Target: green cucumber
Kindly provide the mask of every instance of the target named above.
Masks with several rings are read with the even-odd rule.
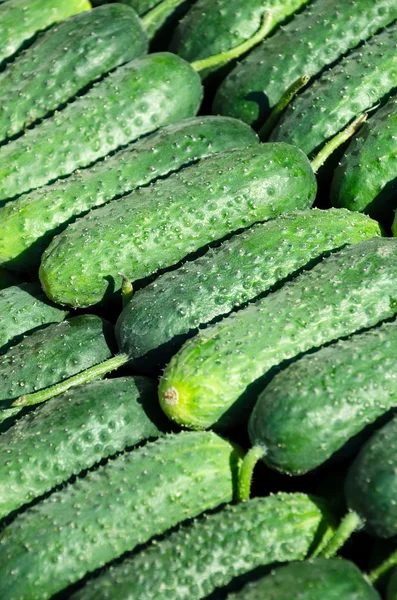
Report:
[[[356,565],[349,561],[337,558],[328,560],[323,558],[318,558],[313,560],[292,563],[277,569],[269,575],[247,585],[241,591],[229,595],[227,600],[291,600],[293,595],[300,600],[364,600],[382,600],[375,589],[370,585]]]
[[[171,534],[163,540],[157,541],[138,553],[111,567],[96,579],[88,581],[81,591],[72,596],[73,600],[103,600],[110,598],[129,600],[187,600],[199,600],[230,582],[233,578],[247,573],[256,567],[294,560],[301,560],[329,537],[334,527],[322,500],[301,493],[291,494],[279,493],[265,498],[256,498],[237,505],[229,505],[217,513],[205,516]],[[169,567],[172,563],[171,573]]]
[[[308,271],[304,272],[280,289],[206,329],[184,344],[165,369],[159,388],[160,402],[168,417],[191,428],[225,427],[247,417],[258,395],[276,367],[302,353],[391,317],[397,313],[397,268],[396,263],[397,239],[374,238],[346,248],[328,257]]]
[[[119,4],[100,7],[74,16],[53,27],[42,35],[5,70],[0,75],[0,84],[2,109],[0,113],[0,142],[22,132],[28,126],[47,116],[51,112],[64,104],[96,79],[103,76],[116,67],[146,53],[148,46],[147,37],[139,19],[133,10]]]
[[[334,173],[331,190],[331,200],[333,205],[345,207],[356,211],[365,212],[389,225],[393,221],[394,212],[397,207],[397,178],[396,155],[397,119],[397,99],[392,97],[389,101],[372,116],[350,143],[340,163]]]
[[[44,600],[112,560],[183,521],[231,500],[240,459],[240,451],[212,432],[183,432],[162,438],[118,457],[61,490],[19,515],[0,533],[0,596],[9,600]]]
[[[179,349],[184,342],[201,328],[270,289],[273,285],[291,275],[325,253],[381,234],[379,225],[367,217],[349,211],[332,209],[327,211],[313,209],[284,215],[265,223],[258,224],[209,251],[203,256],[157,278],[150,284],[134,294],[119,318],[116,328],[120,350],[128,354],[139,372],[163,367]]]
[[[314,0],[310,5],[270,38],[261,44],[236,66],[219,87],[214,101],[213,112],[239,118],[250,124],[260,125],[269,115],[287,89],[302,75],[314,76],[323,70],[325,66],[333,63],[349,50],[397,18],[397,7],[394,0],[367,0],[353,1],[337,0],[331,3],[327,0]]]
[[[25,335],[32,331],[52,323],[60,322],[64,320],[68,313],[64,309],[54,306],[49,302],[38,283],[25,283],[18,285],[11,286],[0,291],[0,354],[6,352],[10,346],[15,344]]]
[[[0,64],[13,55],[30,39],[40,31],[45,29],[53,24],[63,20],[71,16],[90,9],[92,4],[87,0],[9,0],[0,6]]]
[[[13,285],[17,285],[20,283],[20,279],[17,274],[9,271],[4,268],[0,267],[0,290],[2,290]]]
[[[397,567],[393,572],[388,584],[386,600],[397,600]]]
[[[383,31],[349,54],[335,66],[327,71],[291,103],[268,139],[294,144],[303,150],[309,157],[318,152],[323,145],[354,118],[379,102],[397,86],[397,23]]]
[[[230,149],[257,144],[258,138],[250,127],[239,121],[225,117],[204,116],[183,120],[165,127],[90,167],[76,172],[67,178],[26,194],[0,208],[0,262],[18,270],[30,270],[38,267],[41,255],[56,233],[60,233],[72,220],[91,209],[104,204],[152,181],[176,171],[207,156]]]
[[[167,429],[167,422],[157,403],[155,383],[149,379],[140,377],[124,377],[94,382],[74,389],[56,398],[21,418],[7,431],[0,436],[0,519],[9,513],[36,498],[77,474],[102,460],[138,443],[147,438],[160,436]]]
[[[8,199],[66,175],[105,156],[114,150],[161,126],[194,115],[199,107],[202,95],[202,88],[198,74],[190,65],[175,55],[168,53],[157,53],[135,59],[121,66],[93,86],[90,90],[50,118],[46,119],[17,139],[0,148],[0,200]]]

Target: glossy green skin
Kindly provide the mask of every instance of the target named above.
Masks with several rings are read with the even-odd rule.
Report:
[[[397,535],[397,508],[396,504],[397,484],[397,419],[393,418],[390,422],[374,433],[361,450],[349,469],[345,483],[345,494],[348,507],[359,515],[364,522],[367,531],[376,537],[389,538]]]
[[[5,269],[1,267],[0,268],[0,290],[4,290],[3,289],[12,285],[17,285],[20,283],[20,279],[18,275],[15,273],[10,272]]]
[[[359,434],[397,404],[397,391],[391,374],[397,369],[397,320],[319,350],[300,359],[277,374],[260,395],[249,421],[249,433],[252,445],[263,446],[266,450],[265,462],[270,467],[291,475],[301,475],[319,466],[355,436]]]
[[[370,327],[397,313],[397,268],[396,264],[397,240],[387,238],[374,238],[354,245],[332,255],[286,284],[280,289],[206,329],[185,343],[166,368],[160,382],[159,395],[162,408],[169,417],[188,427],[203,428],[212,426],[225,427],[247,418],[255,400],[276,367],[286,360],[366,327]]]
[[[0,148],[0,201],[45,184],[91,163],[141,136],[169,123],[192,116],[198,111],[202,95],[202,88],[199,76],[183,59],[169,53],[159,53],[135,59],[118,68],[91,88],[86,94],[80,97],[50,118],[45,120],[19,138]]]
[[[0,518],[36,498],[77,474],[102,460],[138,443],[147,438],[160,436],[167,429],[167,422],[157,403],[155,383],[150,379],[139,377],[124,377],[94,382],[74,389],[47,402],[37,410],[22,417],[7,431],[0,436]]]
[[[281,141],[297,145],[309,156],[315,155],[325,143],[345,127],[356,117],[375,105],[397,85],[397,23],[370,39],[366,44],[352,52],[335,66],[327,71],[305,91],[287,108],[278,125],[273,131],[269,139],[275,141]]]
[[[0,140],[4,140],[21,132],[28,126],[37,121],[67,102],[89,84],[118,66],[146,53],[148,46],[147,36],[136,13],[128,8],[119,4],[100,7],[75,16],[55,26],[38,38],[36,42],[17,58],[0,76],[0,84],[2,108],[0,115]]]
[[[64,309],[54,306],[49,302],[38,283],[26,283],[9,287],[0,291],[0,354],[6,352],[10,346],[20,341],[23,335],[43,326],[53,323],[60,322],[64,320],[68,313]]]
[[[163,540],[111,567],[96,579],[89,581],[81,591],[72,596],[73,600],[105,600],[110,598],[122,600],[157,600],[161,598],[165,600],[200,600],[218,588],[226,585],[234,578],[261,566],[294,560],[302,560],[313,547],[331,535],[330,519],[321,501],[301,493],[291,494],[280,493],[266,498],[256,498],[237,505],[228,505],[221,511],[194,521],[191,525],[183,526]]]
[[[331,64],[361,41],[367,39],[377,31],[397,19],[397,7],[394,0],[337,0],[331,3],[327,0],[314,0],[305,10],[268,40],[263,42],[235,67],[218,89],[213,106],[213,113],[237,117],[250,124],[261,125],[287,89],[299,77],[306,75],[312,77],[318,73],[327,65]]]
[[[225,117],[204,116],[188,119],[169,125],[133,144],[89,168],[77,171],[69,177],[24,195],[0,208],[0,262],[22,271],[38,267],[43,252],[55,234],[59,233],[75,218],[95,207],[102,205],[158,178],[163,177],[205,157],[225,150],[252,145],[258,142],[256,135],[251,128],[239,121]]]
[[[287,277],[327,252],[381,234],[378,223],[362,215],[343,210],[332,210],[326,211],[313,209],[284,215],[265,223],[258,224],[209,251],[203,256],[159,277],[152,283],[135,293],[118,320],[116,328],[120,348],[131,357],[138,370],[150,371],[166,364],[188,338],[196,334],[197,330],[253,299]]]
[[[388,584],[386,600],[397,600],[397,569],[394,569],[394,570]]]
[[[239,452],[228,442],[209,432],[185,432],[163,438],[122,455],[66,487],[17,517],[0,535],[0,595],[9,600],[44,600],[83,577],[86,573],[92,571],[181,522],[225,502],[231,501],[239,463]]]
[[[120,271],[134,282],[176,264],[187,255],[213,242],[238,229],[295,209],[309,207],[314,199],[316,187],[315,177],[306,156],[293,146],[263,144],[255,147],[234,150],[210,157],[146,188],[135,190],[132,194],[98,209],[79,219],[54,239],[43,255],[40,271],[40,279],[48,297],[59,303],[74,306],[88,306],[107,299],[121,284]]]
[[[349,561],[338,558],[330,559],[318,558],[313,560],[294,563],[281,567],[267,576],[249,584],[239,592],[229,595],[227,600],[292,600],[291,591],[294,590],[293,598],[297,600],[360,600],[382,600],[376,591],[366,580],[356,565]]]
[[[86,10],[90,9],[90,4],[88,0],[28,0],[9,0],[0,6],[0,64],[10,57],[28,40],[40,31],[55,23]]]
[[[392,97],[384,106],[375,112],[354,137],[343,156],[341,162],[334,173],[331,189],[331,201],[334,206],[339,206],[366,213],[389,225],[393,220],[394,212],[397,207],[397,177],[396,154],[397,120],[397,100]]]

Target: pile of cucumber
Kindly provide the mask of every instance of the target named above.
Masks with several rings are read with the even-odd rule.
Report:
[[[397,600],[397,123],[397,3],[393,0],[51,0],[0,0],[0,600]]]

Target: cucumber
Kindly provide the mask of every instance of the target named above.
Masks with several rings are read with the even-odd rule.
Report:
[[[18,516],[0,535],[0,596],[9,600],[44,600],[82,578],[88,572],[92,571],[181,522],[232,499],[240,452],[228,442],[210,432],[184,432],[166,437],[122,455],[64,488]]]
[[[81,591],[72,596],[72,600],[103,600],[110,598],[129,600],[167,600],[199,600],[226,585],[235,577],[245,574],[257,567],[293,560],[301,560],[321,542],[328,538],[332,529],[332,522],[322,501],[316,498],[301,493],[291,494],[280,493],[263,498],[256,498],[237,505],[229,505],[217,513],[205,516],[169,535],[163,540],[157,541],[138,553],[111,567],[96,579],[88,581]],[[170,574],[169,565],[173,566]]]
[[[301,148],[309,157],[317,153],[324,144],[353,119],[382,100],[397,84],[397,23],[386,29],[352,52],[335,66],[327,71],[289,105],[269,139],[294,144]]]
[[[147,438],[160,436],[167,429],[167,422],[156,401],[156,384],[149,379],[141,377],[124,377],[94,382],[74,389],[56,398],[21,418],[7,431],[0,436],[0,519],[14,510],[36,498],[77,474],[102,460],[138,443]]]
[[[79,219],[53,240],[43,255],[39,273],[44,290],[49,298],[59,303],[77,307],[89,306],[108,299],[114,291],[120,288],[120,270],[134,283],[176,263],[184,257],[236,230],[295,209],[309,207],[314,200],[316,183],[312,168],[305,155],[293,147],[283,144],[263,144],[258,146],[228,151],[205,159],[147,187],[136,190],[131,194],[98,209]]]
[[[142,139],[89,168],[77,171],[66,179],[24,195],[0,208],[0,262],[8,264],[11,268],[24,271],[37,268],[40,262],[41,255],[55,234],[63,230],[70,221],[93,208],[104,204],[154,180],[165,176],[204,157],[229,149],[256,144],[258,140],[252,129],[242,122],[226,117],[205,116],[188,119],[169,125]]]
[[[185,343],[166,368],[160,382],[159,393],[161,405],[168,417],[191,428],[224,427],[248,417],[255,400],[276,367],[281,363],[309,350],[364,328],[372,326],[397,313],[397,287],[395,259],[397,251],[397,239],[373,238],[344,249],[328,257],[309,271],[305,271],[280,289],[206,329]]]
[[[8,58],[15,54],[22,46],[25,43],[41,30],[45,29],[53,24],[63,20],[71,16],[90,9],[92,4],[87,0],[9,0],[0,6],[0,66]]]
[[[63,309],[52,305],[47,299],[38,283],[25,283],[18,285],[11,286],[0,291],[0,354],[6,352],[10,346],[18,342],[26,334],[49,324],[63,321],[68,313]]]
[[[2,109],[0,113],[0,142],[22,132],[28,126],[47,116],[51,112],[64,104],[96,79],[103,76],[116,67],[146,53],[148,46],[147,36],[136,13],[127,7],[119,4],[100,7],[74,16],[51,28],[13,62],[0,76],[0,84]]]
[[[213,106],[213,113],[236,117],[250,124],[259,125],[267,118],[286,90],[302,75],[314,76],[338,59],[350,49],[355,47],[359,42],[368,38],[381,28],[393,22],[397,17],[397,6],[393,0],[365,0],[353,1],[337,0],[331,4],[328,0],[314,0],[310,5],[270,38],[262,43],[234,68],[218,89]]]
[[[353,210],[367,213],[388,225],[392,223],[395,210],[397,206],[396,198],[397,194],[396,140],[397,132],[397,99],[392,97],[388,102],[373,115],[353,139],[344,154],[340,164],[334,172],[331,190],[331,201],[334,206],[341,206]]]
[[[386,600],[397,600],[397,567],[393,572],[388,584]]]
[[[175,55],[168,53],[157,53],[135,59],[121,66],[93,86],[90,90],[50,118],[46,119],[17,139],[0,148],[0,200],[4,200],[45,184],[91,163],[141,136],[169,123],[195,115],[199,107],[202,95],[202,88],[198,74],[190,65]]]
[[[188,338],[193,336],[197,330],[253,299],[327,252],[381,234],[378,224],[367,217],[343,210],[332,209],[328,211],[313,209],[280,216],[268,222],[256,225],[209,251],[202,257],[187,263],[176,270],[163,274],[146,287],[136,292],[119,317],[116,327],[120,350],[129,355],[138,371],[151,371],[166,364]]]
[[[292,600],[291,591],[295,590],[294,597],[303,600],[354,600],[382,600],[377,592],[367,581],[356,565],[349,561],[337,558],[328,560],[321,558],[312,560],[292,563],[286,566],[281,567],[269,575],[247,585],[241,591],[229,595],[227,600]]]
[[[17,274],[9,271],[1,267],[0,268],[0,290],[2,290],[13,285],[17,285],[20,283],[20,279]]]

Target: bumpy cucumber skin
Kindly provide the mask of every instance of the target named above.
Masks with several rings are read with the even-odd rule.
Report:
[[[166,437],[118,457],[46,499],[17,517],[0,535],[0,594],[9,600],[45,600],[60,590],[129,550],[185,520],[231,500],[240,459],[239,452],[228,442],[209,432],[185,432]]]
[[[258,139],[253,130],[241,122],[227,117],[215,117],[207,116],[188,119],[167,126],[135,143],[87,169],[77,171],[69,177],[24,195],[0,208],[0,262],[8,264],[11,268],[24,271],[38,267],[42,253],[55,235],[59,233],[76,217],[115,198],[178,170],[207,156],[231,149],[257,144]]]
[[[348,2],[341,0],[331,3],[327,0],[316,0],[270,39],[263,42],[235,67],[218,89],[213,106],[213,113],[237,117],[250,124],[260,125],[270,113],[288,87],[302,75],[314,76],[360,42],[368,38],[381,28],[397,19],[397,8],[394,0],[353,0]]]
[[[119,318],[116,327],[120,348],[131,357],[137,368],[151,371],[166,364],[186,340],[197,332],[198,328],[205,325],[256,297],[324,253],[381,234],[378,223],[355,213],[343,210],[322,210],[312,209],[281,216],[266,223],[259,224],[225,242],[218,248],[211,250],[201,257],[159,277],[152,283],[135,293]]]
[[[331,189],[331,201],[334,206],[345,207],[349,209],[366,213],[389,225],[393,221],[394,211],[397,207],[397,168],[396,164],[397,152],[396,146],[397,130],[397,102],[396,98],[391,98],[386,105],[375,112],[354,137],[343,156],[341,162],[334,173]]]
[[[397,251],[397,239],[373,238],[342,250],[328,257],[310,270],[303,273],[277,291],[209,327],[187,342],[167,366],[160,382],[159,395],[162,408],[171,419],[191,428],[225,427],[249,416],[249,411],[271,373],[281,362],[366,327],[370,327],[397,313],[397,280],[395,274],[395,259]]]
[[[362,46],[352,52],[334,67],[327,71],[294,101],[287,109],[269,139],[275,141],[281,141],[293,144],[299,147],[309,156],[313,156],[324,144],[329,139],[335,135],[357,116],[377,103],[397,85],[397,23],[372,38]]]
[[[397,393],[394,380],[390,376],[397,368],[397,320],[364,333],[358,334],[304,357],[277,374],[259,397],[249,421],[249,433],[252,444],[262,446],[266,449],[265,463],[270,467],[292,475],[301,475],[319,466],[351,439],[397,404]]]
[[[0,354],[6,352],[10,346],[18,342],[23,335],[42,326],[63,321],[68,313],[63,309],[52,305],[48,301],[39,284],[35,283],[26,283],[15,286],[12,286],[0,291]]]
[[[353,462],[348,472],[345,483],[345,494],[348,507],[359,515],[365,523],[366,529],[372,535],[383,538],[389,538],[397,535],[397,508],[396,504],[397,484],[397,418],[393,419],[372,435]]]
[[[47,402],[37,410],[19,419],[12,428],[1,435],[0,444],[0,518],[46,492],[103,459],[113,455],[150,437],[159,437],[167,427],[167,421],[156,401],[156,385],[152,380],[141,377],[125,377],[94,382],[74,389]]]
[[[349,561],[340,558],[330,559],[317,558],[313,560],[294,563],[281,567],[269,575],[247,585],[240,591],[229,596],[230,600],[291,600],[292,596],[300,600],[353,600],[382,600],[376,591],[366,580],[356,565]]]
[[[90,2],[86,0],[28,0],[8,0],[5,4],[0,6],[0,64],[13,55],[22,45],[25,42],[31,38],[38,32],[62,20],[91,8]]]
[[[280,562],[303,559],[318,541],[318,533],[323,540],[332,533],[332,521],[320,500],[300,493],[292,494],[279,493],[265,498],[256,498],[237,505],[229,505],[216,514],[206,515],[187,526],[183,526],[163,540],[152,544],[146,549],[112,567],[97,579],[92,580],[79,592],[72,596],[73,600],[103,600],[115,598],[126,600],[157,600],[161,598],[165,600],[200,600],[218,588],[227,585],[233,578],[248,572],[259,566]]]
[[[234,150],[207,158],[145,188],[135,190],[132,194],[98,209],[79,219],[53,240],[43,255],[40,270],[40,279],[48,297],[62,304],[74,306],[89,306],[107,299],[113,291],[120,288],[120,270],[133,282],[176,264],[187,255],[242,227],[300,208],[308,208],[314,200],[316,185],[315,177],[306,156],[294,147],[282,144],[263,144],[258,146]]]
[[[94,10],[81,13],[55,26],[45,33],[10,65],[0,76],[0,83],[2,107],[0,114],[0,140],[4,140],[21,132],[28,126],[71,99],[86,86],[116,67],[146,53],[148,48],[147,36],[136,13],[127,7],[119,4],[99,7]]]
[[[175,55],[168,53],[157,53],[135,59],[121,66],[91,88],[86,94],[80,97],[50,118],[46,119],[17,139],[0,148],[0,200],[4,200],[45,184],[61,176],[69,174],[78,168],[94,162],[120,147],[166,124],[195,115],[201,102],[202,88],[199,76],[190,65]]]

